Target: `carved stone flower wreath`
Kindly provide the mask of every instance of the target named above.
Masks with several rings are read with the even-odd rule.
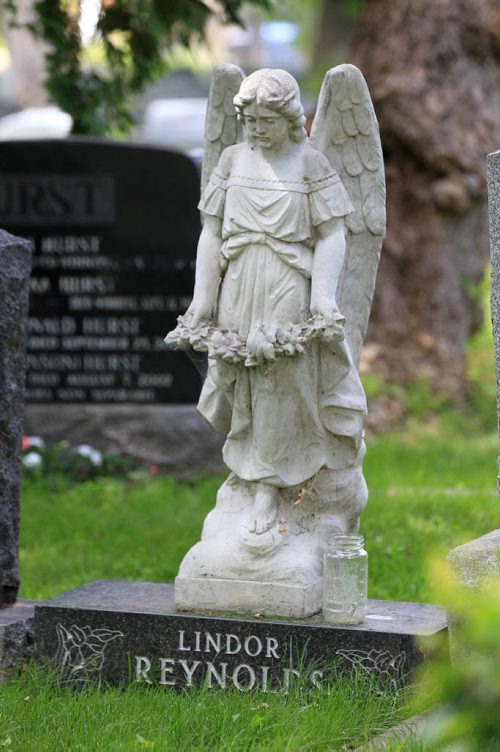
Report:
[[[233,364],[241,364],[247,367],[256,367],[258,363],[254,355],[249,352],[246,341],[235,332],[218,328],[211,322],[203,321],[193,328],[188,317],[180,315],[177,320],[177,327],[164,338],[167,345],[179,347],[191,346],[195,350],[208,353],[209,358],[218,358]],[[327,321],[323,316],[315,315],[302,324],[296,324],[274,327],[262,324],[253,332],[253,337],[259,337],[266,348],[266,359],[270,360],[283,355],[290,357],[303,353],[307,345],[317,338],[326,343],[343,340],[344,336],[343,318],[333,321]]]

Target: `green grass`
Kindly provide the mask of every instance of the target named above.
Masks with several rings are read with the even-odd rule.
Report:
[[[110,478],[87,481],[77,485],[61,476],[27,478],[23,487],[21,553],[22,597],[45,598],[93,580],[105,578],[172,582],[184,553],[199,537],[203,520],[214,503],[216,491],[222,478],[205,479],[194,486],[177,482],[167,477],[143,478],[134,482]],[[426,600],[428,596],[425,573],[427,556],[436,550],[444,551],[500,525],[500,505],[495,493],[497,448],[495,435],[435,435],[435,426],[377,437],[369,441],[365,470],[370,493],[369,503],[362,517],[362,528],[370,558],[370,597],[404,600]]]
[[[88,688],[81,692],[60,689],[51,679],[44,678],[39,670],[31,669],[19,680],[10,682],[2,687],[0,711],[0,746],[16,752],[46,752],[65,751],[106,752],[152,749],[171,752],[199,750],[256,750],[309,752],[346,749],[348,744],[362,744],[370,735],[384,730],[397,720],[400,702],[388,693],[380,696],[367,682],[359,679],[353,681],[339,680],[331,694],[317,690],[306,692],[297,689],[288,695],[190,689],[180,693],[134,687],[124,691]]]
[[[203,518],[213,505],[216,491],[221,479],[208,479],[193,486],[178,483],[171,478],[143,478],[134,482],[105,477],[77,484],[62,476],[26,478],[23,490],[20,560],[22,580],[21,596],[33,598],[45,598],[93,580],[104,578],[172,582],[182,557],[199,536]]]
[[[370,597],[403,600],[429,600],[427,564],[431,555],[443,555],[452,548],[500,526],[500,503],[496,494],[496,474],[497,442],[496,435],[476,436],[435,436],[428,429],[380,437],[370,443],[365,463],[365,470],[370,493],[368,505],[362,517],[362,527],[370,560]]]

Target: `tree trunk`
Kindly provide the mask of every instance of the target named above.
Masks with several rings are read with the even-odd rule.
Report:
[[[318,22],[314,53],[314,66],[322,66],[326,61],[329,66],[348,61],[349,50],[355,27],[355,19],[348,18],[340,0],[322,0],[320,11],[318,15]]]
[[[379,120],[385,156],[388,196],[388,230],[382,256],[364,356],[365,365],[383,376],[404,383],[424,374],[432,385],[460,400],[465,391],[465,342],[481,323],[481,309],[475,293],[488,259],[488,234],[485,171],[485,154],[500,147],[500,6],[493,0],[368,0],[353,42],[351,61],[360,67],[367,80]]]

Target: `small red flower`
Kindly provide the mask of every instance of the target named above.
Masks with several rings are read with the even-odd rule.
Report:
[[[25,451],[30,448],[30,442],[28,437],[24,435],[22,437],[22,450]]]
[[[155,475],[159,473],[160,471],[160,467],[156,465],[151,465],[150,467],[149,465],[148,471],[150,475]]]

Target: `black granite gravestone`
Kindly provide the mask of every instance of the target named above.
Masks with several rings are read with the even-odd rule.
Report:
[[[27,401],[41,403],[195,403],[200,389],[200,377],[185,353],[167,351],[162,338],[174,326],[177,315],[184,312],[192,294],[195,253],[200,226],[198,214],[199,180],[196,168],[186,156],[160,148],[89,139],[79,138],[64,140],[0,142],[0,226],[32,240],[34,251],[28,342]]]
[[[233,617],[229,614],[177,612],[174,601],[174,586],[165,584],[101,580],[53,598],[35,607],[35,651],[38,659],[51,662],[62,681],[82,686],[91,681],[113,684],[139,683],[144,685],[182,688],[195,684],[246,691],[256,688],[265,691],[287,690],[299,676],[306,685],[323,687],[335,680],[336,671],[356,671],[375,677],[387,688],[397,688],[426,656],[425,644],[431,636],[446,631],[446,615],[443,609],[425,604],[381,601],[369,601],[367,619],[361,626],[337,628],[326,623],[321,614],[303,619],[265,618],[258,614]]]

